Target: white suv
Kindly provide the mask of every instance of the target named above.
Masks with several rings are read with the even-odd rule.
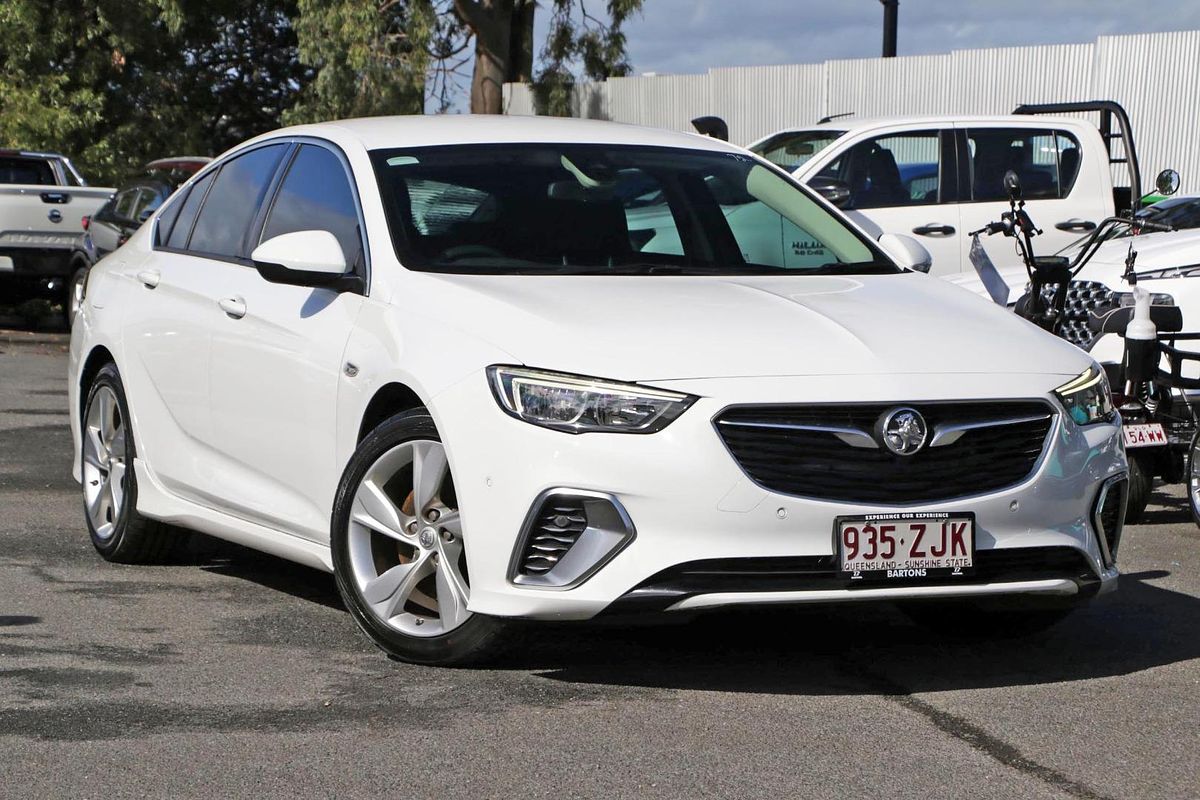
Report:
[[[440,117],[359,120],[280,130],[237,147],[197,174],[123,247],[93,268],[71,347],[72,425],[91,541],[111,561],[150,561],[165,554],[177,524],[333,572],[351,615],[382,649],[413,662],[454,663],[479,657],[506,640],[511,618],[586,619],[601,614],[686,611],[740,604],[899,599],[943,625],[985,629],[1018,610],[1028,626],[1051,623],[1070,606],[1114,585],[1127,467],[1103,374],[1085,353],[956,287],[898,266],[879,245],[788,175],[740,149],[696,136],[579,120]]]

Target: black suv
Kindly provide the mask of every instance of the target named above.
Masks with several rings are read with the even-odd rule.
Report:
[[[153,161],[146,165],[141,175],[119,189],[112,198],[91,216],[83,218],[84,232],[73,249],[70,272],[71,280],[67,314],[69,322],[73,320],[83,293],[87,269],[99,260],[122,245],[154,212],[174,190],[210,161],[209,157],[172,157]]]

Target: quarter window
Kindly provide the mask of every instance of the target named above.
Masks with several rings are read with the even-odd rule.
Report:
[[[281,185],[262,233],[261,242],[291,232],[319,229],[329,231],[337,238],[343,250],[348,265],[354,266],[362,261],[362,244],[354,195],[340,159],[332,152],[322,147],[311,145],[302,145]]]
[[[194,183],[185,198],[175,204],[180,209],[173,213],[169,212],[160,224],[160,235],[166,236],[166,247],[181,250],[186,249],[191,231],[201,204],[216,172],[206,174]],[[172,226],[170,216],[177,216]]]
[[[221,167],[197,220],[187,249],[196,253],[230,258],[243,256],[246,235],[263,201],[264,196],[280,159],[288,147],[284,143],[259,148],[226,161]]]
[[[846,184],[851,196],[850,208],[864,209],[935,204],[941,201],[940,194],[941,175],[939,133],[933,130],[881,136],[856,144],[820,172],[819,177],[838,180]]]

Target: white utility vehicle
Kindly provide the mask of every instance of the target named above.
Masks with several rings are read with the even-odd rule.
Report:
[[[62,302],[69,310],[73,279],[82,281],[85,270],[72,268],[72,251],[83,229],[82,220],[100,208],[113,193],[114,189],[89,187],[69,159],[59,154],[0,149],[0,305],[13,305],[31,298],[39,297]]]
[[[352,617],[381,648],[407,660],[444,664],[474,659],[508,640],[514,619],[584,620],[602,614],[691,612],[733,605],[900,600],[913,615],[957,633],[1052,625],[1071,607],[1115,586],[1128,468],[1104,373],[1085,352],[956,287],[909,269],[903,239],[884,248],[786,173],[736,147],[692,135],[584,120],[442,116],[363,119],[284,129],[242,144],[199,172],[117,251],[94,266],[71,341],[69,394],[86,523],[96,550],[113,561],[152,561],[171,545],[170,524],[193,528],[332,572]],[[780,232],[790,225],[824,256],[797,262]]]
[[[850,115],[824,119],[816,125],[777,132],[749,145],[750,149],[820,192],[868,231],[915,234],[932,255],[932,274],[944,277],[971,272],[969,231],[983,226],[1009,209],[1002,179],[1008,170],[1018,174],[1030,212],[1044,225],[1043,253],[1060,249],[1096,227],[1101,220],[1129,207],[1139,185],[1138,166],[1127,114],[1116,102],[1096,102],[1022,106],[1008,116],[919,116],[860,119]],[[992,255],[997,267],[1017,288],[1024,283],[1024,269],[1015,251]],[[1110,164],[1123,164],[1129,175],[1129,187],[1114,187]],[[1085,118],[1043,115],[1099,111],[1100,127]]]

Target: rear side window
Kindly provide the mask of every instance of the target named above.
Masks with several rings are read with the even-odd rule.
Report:
[[[332,152],[320,146],[302,145],[280,186],[262,233],[261,242],[288,233],[305,230],[324,230],[333,234],[341,245],[348,265],[355,266],[362,262],[362,246],[354,194],[340,159]]]
[[[35,185],[56,185],[55,175],[52,168],[48,162],[42,159],[5,157],[0,159],[0,184]]]
[[[175,205],[180,209],[174,213],[178,216],[173,225],[165,218],[160,225],[160,232],[167,236],[166,243],[169,248],[176,249],[186,249],[189,236],[196,218],[200,205],[204,198],[209,186],[212,182],[215,172],[210,172],[193,184],[189,191],[188,195]]]
[[[287,148],[286,144],[276,144],[256,149],[227,161],[221,166],[197,219],[187,249],[197,253],[232,258],[241,256],[246,235],[260,207],[269,184],[281,157]]]
[[[972,192],[971,196],[974,201],[1003,201],[1008,198],[1003,186],[1003,176],[1010,170],[1015,172],[1021,180],[1023,198],[1028,199],[1057,199],[1068,195],[1079,172],[1080,152],[1078,141],[1072,135],[1047,129],[1022,129],[989,128],[968,130],[967,137]]]

